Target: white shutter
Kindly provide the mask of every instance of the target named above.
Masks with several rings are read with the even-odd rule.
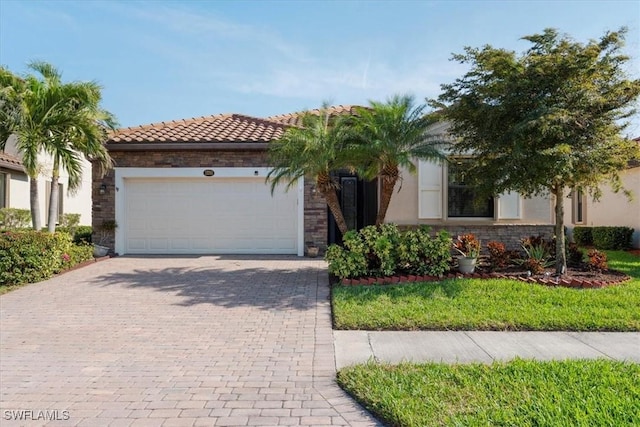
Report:
[[[521,198],[518,192],[507,192],[500,195],[498,201],[498,219],[521,219]]]
[[[429,161],[419,160],[418,203],[418,217],[421,219],[442,219],[442,188],[443,174],[441,165]]]

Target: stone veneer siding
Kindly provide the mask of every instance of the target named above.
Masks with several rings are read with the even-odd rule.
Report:
[[[151,167],[155,168],[190,167],[269,167],[267,152],[260,150],[247,150],[243,151],[229,150],[159,150],[155,151],[110,151],[116,167]],[[305,232],[304,239],[305,249],[310,246],[317,246],[322,250],[326,249],[327,235],[327,212],[323,197],[311,192],[313,183],[306,181],[304,190],[305,204],[304,214]],[[98,242],[96,234],[102,221],[115,219],[115,171],[111,170],[102,178],[98,175],[97,168],[93,166],[92,199],[94,242]],[[114,250],[114,240],[113,236],[104,244]],[[104,195],[99,195],[99,187],[104,184],[107,190]]]
[[[432,233],[444,230],[448,231],[454,240],[459,235],[471,233],[475,235],[477,239],[481,240],[483,251],[486,251],[486,247],[487,243],[493,240],[503,242],[508,250],[521,250],[520,240],[525,237],[534,236],[542,236],[547,239],[551,239],[554,235],[554,225],[522,224],[507,224],[465,225],[449,225],[430,225]],[[416,226],[401,226],[402,229],[418,227]]]

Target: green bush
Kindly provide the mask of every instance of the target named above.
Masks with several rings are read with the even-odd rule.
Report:
[[[71,245],[68,252],[61,255],[61,258],[63,262],[62,268],[63,270],[71,268],[83,262],[93,260],[93,247],[91,244],[83,243]]]
[[[426,226],[422,226],[416,230],[410,230],[403,233],[397,248],[401,269],[406,272],[422,275],[428,275],[437,276],[441,275],[449,269],[451,238],[450,234],[443,230],[434,237],[430,236],[430,228]]]
[[[73,242],[77,244],[84,243],[92,243],[92,226],[77,226],[70,228],[64,226],[56,227],[56,232],[67,233],[72,236]]]
[[[31,220],[31,215],[30,210],[26,209],[6,208],[0,208],[0,227],[3,229],[13,229],[26,228],[30,226]]]
[[[75,229],[75,233],[73,236],[73,242],[77,244],[84,243],[92,243],[92,226],[79,226]]]
[[[589,246],[593,245],[592,227],[587,227],[577,226],[573,228],[573,241],[579,246]]]
[[[631,240],[634,229],[627,227],[621,227],[592,227],[593,244],[596,248],[604,250],[623,250],[629,248],[631,245]]]
[[[350,231],[343,236],[343,246],[331,245],[327,250],[325,257],[329,264],[329,272],[341,278],[348,278],[368,276],[390,276],[398,273],[440,275],[449,269],[451,239],[449,233],[441,232],[435,237],[429,236],[429,227],[423,227],[417,230],[401,233],[395,224],[385,224],[379,227],[371,226],[363,228],[360,232]]]
[[[26,283],[32,283],[47,279],[58,272],[72,267],[82,262],[93,259],[93,249],[91,245],[85,244],[77,245],[73,244],[71,236],[65,232],[52,233],[31,230],[18,232],[11,231],[0,233],[0,286],[7,285],[18,285]]]
[[[63,254],[68,254],[72,246],[71,237],[66,233],[51,233],[33,231],[25,232],[5,232],[0,235],[0,285],[15,285],[40,281],[48,278],[63,269]]]

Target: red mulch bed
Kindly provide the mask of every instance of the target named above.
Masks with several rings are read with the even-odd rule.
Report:
[[[617,285],[630,280],[630,276],[616,270],[594,271],[587,268],[568,268],[566,274],[559,277],[555,275],[555,269],[549,268],[543,274],[533,275],[516,267],[500,272],[492,272],[479,266],[475,273],[466,275],[456,272],[452,272],[442,277],[430,276],[398,275],[400,276],[351,279],[343,279],[341,283],[345,285],[357,285],[398,284],[414,282],[431,281],[454,278],[482,278],[486,279],[497,278],[506,278],[518,280],[529,283],[534,283],[549,286],[559,286],[575,288],[599,288]]]

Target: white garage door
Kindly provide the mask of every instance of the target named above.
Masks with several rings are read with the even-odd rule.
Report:
[[[277,190],[272,196],[269,187],[262,178],[130,178],[124,180],[125,196],[124,228],[123,233],[125,253],[134,254],[297,254],[297,194],[295,190],[287,192]]]

